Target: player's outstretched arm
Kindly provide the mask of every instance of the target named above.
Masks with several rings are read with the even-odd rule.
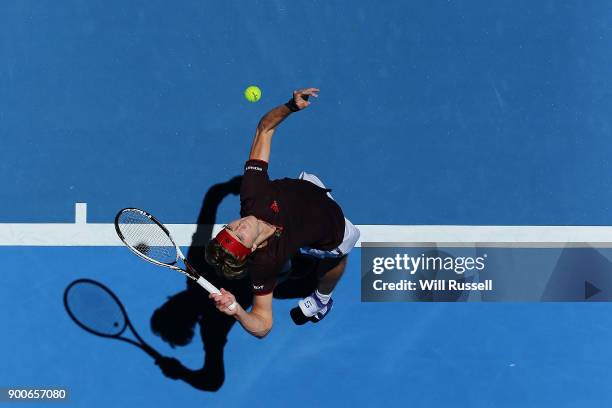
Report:
[[[318,97],[319,88],[305,88],[293,92],[293,96],[291,100],[285,104],[277,107],[273,109],[264,115],[259,122],[250,152],[249,159],[254,160],[254,159],[269,162],[272,136],[277,126],[288,116],[293,112],[304,109],[311,104],[308,100],[309,96]]]
[[[229,305],[235,302],[235,297],[228,291],[221,289],[221,294],[212,294],[208,296],[214,300],[218,310],[228,315],[234,316],[244,328],[244,329],[255,337],[262,338],[266,336],[272,328],[273,323],[272,306],[272,293],[260,296],[254,296],[253,305],[250,312],[245,311],[237,302],[235,309],[229,309]]]

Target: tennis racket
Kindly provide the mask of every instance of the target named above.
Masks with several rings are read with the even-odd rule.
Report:
[[[88,332],[98,336],[120,340],[134,345],[140,348],[156,360],[162,356],[146,343],[138,334],[131,323],[124,307],[115,294],[103,284],[90,279],[78,279],[70,284],[65,290],[63,299],[66,310],[73,321],[80,327]],[[128,328],[133,338],[122,336]]]
[[[166,227],[153,216],[146,211],[134,208],[124,208],[115,216],[115,227],[117,234],[124,244],[134,253],[141,258],[154,264],[172,269],[182,273],[199,284],[211,294],[217,294],[221,292],[197,272],[186,260],[184,255],[174,241]],[[236,306],[235,302],[229,306],[229,310],[234,310]],[[179,261],[186,267],[179,266]]]

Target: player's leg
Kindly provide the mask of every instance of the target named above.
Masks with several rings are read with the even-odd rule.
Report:
[[[306,255],[298,254],[291,258],[291,267],[283,278],[277,280],[277,284],[274,290],[274,298],[279,299],[284,299],[297,298],[302,299],[315,291],[317,287],[318,281],[317,268],[319,259]]]
[[[298,307],[291,310],[291,316],[296,324],[303,324],[309,320],[315,322],[319,321],[327,315],[332,308],[333,302],[331,296],[334,289],[343,274],[346,267],[348,254],[356,245],[360,236],[360,232],[349,220],[345,218],[345,228],[343,240],[337,248],[331,251],[326,251],[310,248],[300,248],[301,253],[319,259],[317,267],[319,278],[317,284],[317,289],[310,295],[298,302]],[[302,172],[298,178],[314,184],[322,188],[326,188],[322,181],[315,175]],[[327,194],[332,200],[333,198],[329,192]]]
[[[332,292],[345,270],[347,261],[347,255],[336,258],[329,258],[319,259],[317,267],[317,274],[319,277],[316,290],[308,296],[298,302],[298,307],[291,310],[291,315],[295,323],[299,325],[306,323],[308,321],[317,322],[323,319],[331,310],[333,305]]]
[[[336,285],[342,276],[346,267],[348,256],[344,256],[336,259],[332,258],[321,259],[318,266],[319,275],[319,279],[317,287],[318,292],[324,295],[328,295],[332,293]]]
[[[332,251],[325,251],[309,248],[300,248],[301,253],[309,255],[319,259],[317,268],[319,279],[317,283],[317,289],[310,295],[298,302],[298,307],[291,310],[291,316],[295,323],[299,325],[306,323],[308,321],[317,322],[324,318],[331,310],[333,305],[332,292],[338,282],[342,276],[346,267],[348,254],[356,244],[360,235],[359,230],[347,219],[345,219],[345,232],[343,241],[337,249]]]

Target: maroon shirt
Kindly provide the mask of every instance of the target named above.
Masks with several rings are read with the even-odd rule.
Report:
[[[268,163],[260,160],[248,160],[246,164],[240,193],[241,209],[241,218],[251,215],[278,227],[277,233],[269,238],[266,246],[255,251],[249,256],[247,266],[251,280],[253,292],[258,295],[268,294],[273,291],[277,277],[285,263],[303,246],[323,250],[332,250],[338,247],[343,240],[345,224],[343,213],[339,205],[326,194],[329,190],[323,189],[308,181],[288,178],[270,181],[268,174]]]

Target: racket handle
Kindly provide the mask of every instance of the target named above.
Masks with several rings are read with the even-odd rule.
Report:
[[[204,278],[200,276],[196,281],[197,283],[210,293],[213,294],[218,294],[220,293],[219,289],[218,289]]]
[[[200,276],[196,281],[197,283],[210,293],[213,294],[218,294],[220,293],[219,289],[218,289],[204,278]],[[237,304],[234,302],[227,308],[231,310],[233,310],[232,311],[236,309]]]

